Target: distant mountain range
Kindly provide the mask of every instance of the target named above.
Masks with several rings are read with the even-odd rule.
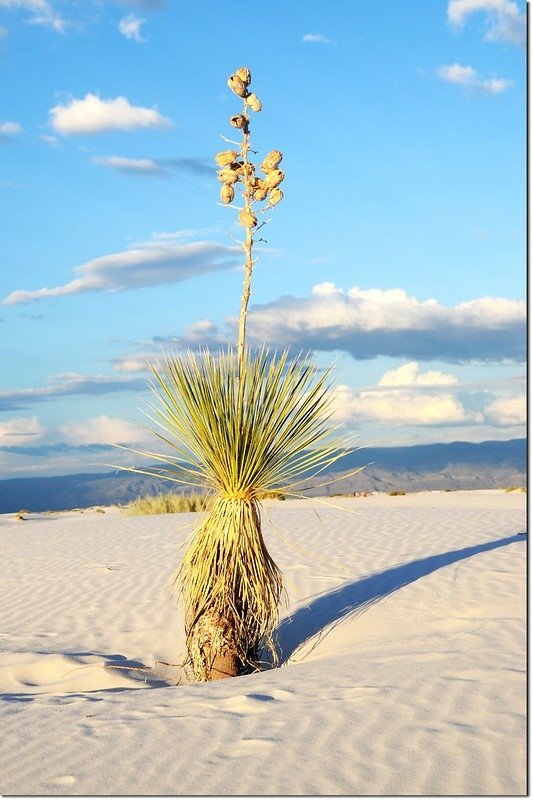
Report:
[[[527,446],[525,438],[505,441],[488,441],[480,443],[460,442],[402,447],[362,448],[336,464],[334,472],[324,473],[309,482],[310,488],[306,495],[331,495],[337,493],[438,490],[451,489],[491,489],[526,485]],[[48,510],[52,511],[129,503],[137,497],[175,490],[177,484],[125,472],[79,474],[51,477],[14,478],[0,481],[0,513],[9,513],[24,509],[35,512]],[[335,483],[319,488],[311,488],[334,478]],[[354,476],[349,474],[359,467],[365,468]]]

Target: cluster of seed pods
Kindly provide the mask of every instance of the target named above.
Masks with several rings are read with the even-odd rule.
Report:
[[[248,141],[250,120],[247,109],[257,112],[261,110],[262,104],[256,94],[250,91],[251,73],[247,67],[240,67],[228,80],[228,85],[234,93],[244,100],[243,112],[231,117],[229,122],[233,127],[242,130],[243,140],[240,153],[235,150],[226,150],[216,154],[215,161],[219,167],[218,176],[221,183],[220,198],[223,204],[233,203],[235,193],[235,185],[240,181],[244,187],[245,205],[239,215],[239,222],[246,227],[255,227],[258,219],[251,209],[251,203],[268,200],[267,208],[274,206],[283,199],[283,193],[279,187],[285,176],[279,167],[283,154],[278,150],[271,150],[263,160],[259,168],[263,172],[264,177],[255,176],[256,166],[246,158],[249,148]]]

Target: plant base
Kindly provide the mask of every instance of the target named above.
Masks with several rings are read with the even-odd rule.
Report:
[[[261,532],[261,519],[257,500],[217,495],[194,534],[176,578],[183,594],[185,610],[187,661],[195,680],[206,681],[237,675],[256,667],[258,655],[269,643],[278,619],[278,606],[282,590],[281,573],[268,553]]]
[[[210,670],[207,676],[207,680],[217,680],[232,677],[236,677],[240,672],[242,668],[242,665],[236,654],[232,653],[229,651],[225,651],[225,652],[217,654],[214,659]]]
[[[213,608],[203,614],[194,627],[194,631],[190,637],[188,646],[191,665],[196,680],[205,681],[215,680],[237,676],[242,668],[242,662],[238,656],[235,644],[235,634],[234,627],[229,618],[216,613]]]

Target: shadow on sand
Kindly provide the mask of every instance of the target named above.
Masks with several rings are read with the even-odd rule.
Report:
[[[305,606],[297,610],[292,616],[282,620],[277,630],[278,653],[280,664],[286,663],[294,652],[303,644],[320,633],[325,634],[348,616],[364,612],[370,606],[388,597],[403,587],[441,568],[482,553],[525,540],[525,534],[517,534],[490,542],[434,555],[397,566],[343,585],[332,591],[314,598]]]

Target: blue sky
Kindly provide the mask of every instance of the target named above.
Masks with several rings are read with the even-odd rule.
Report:
[[[252,117],[252,144],[261,158],[274,147],[283,151],[284,199],[271,213],[258,245],[249,316],[249,342],[315,351],[319,366],[333,364],[338,420],[366,446],[514,438],[524,435],[525,205],[525,3],[511,0],[275,0],[260,4],[151,0],[0,0],[0,184],[2,240],[0,299],[2,377],[0,381],[0,471],[6,477],[97,471],[120,458],[108,442],[149,445],[142,408],[149,399],[147,363],[165,350],[233,342],[243,277],[236,212],[219,205],[214,155],[233,134],[228,119],[241,108],[225,81],[236,68],[247,65],[264,109]]]

